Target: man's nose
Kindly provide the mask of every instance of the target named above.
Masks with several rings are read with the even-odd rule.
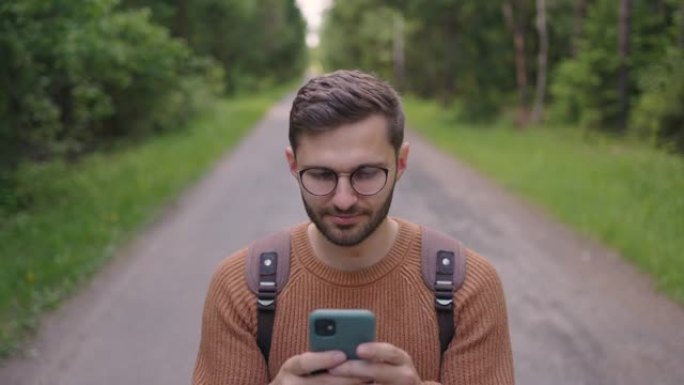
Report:
[[[340,177],[333,196],[332,202],[337,209],[341,211],[346,211],[355,205],[358,200],[357,194],[351,185],[350,179],[345,177]]]

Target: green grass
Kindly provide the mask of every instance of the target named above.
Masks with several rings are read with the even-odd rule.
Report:
[[[654,277],[657,287],[684,304],[684,157],[663,153],[646,145],[624,139],[620,140],[569,128],[536,128],[522,132],[500,125],[494,127],[470,126],[455,122],[448,113],[433,103],[407,98],[405,106],[410,126],[441,147],[496,180],[508,189],[543,207],[555,217],[620,252],[623,256]]]
[[[54,163],[24,167],[20,172],[20,187],[25,195],[31,197],[31,209],[4,219],[0,225],[0,357],[5,357],[17,350],[23,340],[34,331],[41,313],[55,306],[101,266],[138,230],[160,213],[167,204],[199,177],[259,119],[270,105],[286,92],[284,87],[266,93],[219,101],[200,117],[191,122],[186,130],[161,136],[144,143],[106,154],[95,154],[75,164]]]

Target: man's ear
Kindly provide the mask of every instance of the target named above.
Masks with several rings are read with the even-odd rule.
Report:
[[[408,158],[410,151],[410,147],[409,143],[405,141],[400,147],[398,152],[397,163],[397,181],[402,176],[407,167]]]
[[[285,151],[285,154],[291,174],[296,178],[297,176],[297,169],[298,169],[295,155],[294,151],[291,146],[288,146]]]

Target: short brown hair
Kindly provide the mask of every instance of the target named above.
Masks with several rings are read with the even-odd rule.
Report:
[[[300,88],[294,100],[290,114],[289,129],[289,139],[291,147],[296,151],[297,139],[303,134],[311,134],[325,132],[336,128],[343,124],[355,123],[375,114],[383,115],[387,118],[389,141],[397,153],[403,141],[404,135],[404,115],[398,94],[391,86],[373,75],[356,70],[341,70],[313,78]]]

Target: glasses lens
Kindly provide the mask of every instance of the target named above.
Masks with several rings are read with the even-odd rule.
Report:
[[[375,167],[361,167],[354,171],[350,176],[352,188],[360,195],[374,195],[381,191],[385,185],[387,180],[388,170],[383,168]],[[338,178],[337,174],[332,170],[324,168],[312,168],[301,171],[300,175],[302,186],[311,194],[320,196],[327,195],[333,192],[337,186]]]
[[[321,168],[312,168],[303,171],[301,174],[301,182],[304,188],[310,193],[314,195],[326,195],[330,193],[335,189],[337,182],[337,175],[332,170]]]
[[[361,167],[355,171],[351,176],[351,182],[353,187],[356,192],[362,195],[373,195],[379,192],[384,187],[387,180],[387,170],[382,168],[374,167]]]

